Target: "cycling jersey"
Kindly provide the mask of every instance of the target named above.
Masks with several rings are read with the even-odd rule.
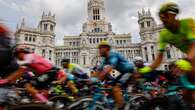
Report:
[[[120,54],[116,52],[112,51],[111,51],[109,55],[109,57],[105,58],[104,56],[103,58],[100,66],[100,70],[101,68],[103,71],[104,66],[109,65],[111,66],[118,71],[123,74],[126,73],[130,73],[134,71],[134,67],[132,63],[131,65],[126,58]]]
[[[67,69],[66,68],[66,73],[70,73],[74,75],[75,77],[79,78],[84,79],[88,78],[87,72],[84,68],[77,64],[71,63],[69,63]]]
[[[29,53],[31,54],[26,54],[23,61],[18,61],[18,64],[22,65],[26,65],[32,69],[38,74],[43,74],[47,72],[53,68],[54,67],[49,61],[38,55],[34,53]]]
[[[165,51],[167,43],[168,44],[174,45],[177,48],[181,50],[181,51],[185,53],[186,53],[189,49],[188,45],[189,46],[191,42],[195,42],[195,20],[191,19],[181,19],[183,20],[179,20],[179,28],[177,33],[173,33],[169,30],[165,28],[166,29],[164,29],[160,32],[159,45],[159,50],[161,51]]]

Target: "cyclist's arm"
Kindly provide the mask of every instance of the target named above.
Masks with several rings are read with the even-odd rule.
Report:
[[[15,82],[17,78],[21,77],[25,71],[27,69],[24,67],[20,67],[19,69],[12,73],[10,73],[12,74],[7,77],[6,76],[6,80],[8,80],[10,82]]]
[[[114,67],[116,67],[118,61],[117,57],[111,57],[109,60],[110,65],[109,63],[109,65],[105,65],[103,69],[100,74],[99,78],[101,79],[99,80],[103,80],[105,78],[106,74],[110,73]]]
[[[187,53],[187,59],[191,60],[189,61],[194,61],[195,59],[195,42],[192,42],[189,47],[189,51]]]
[[[157,57],[150,66],[152,69],[153,70],[157,68],[161,63],[163,59],[164,53],[163,52],[159,52],[157,56]]]
[[[67,76],[63,70],[59,70],[59,72],[57,74],[57,79],[56,83],[57,83],[61,84],[67,80]]]

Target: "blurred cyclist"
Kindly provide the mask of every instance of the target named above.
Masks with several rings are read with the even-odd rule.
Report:
[[[13,55],[13,51],[15,44],[14,45],[14,40],[11,36],[9,31],[4,25],[0,23],[0,84],[5,84],[9,82],[14,82],[17,78],[17,76],[21,76],[25,69],[21,67],[20,68],[18,64],[17,64],[16,60]]]
[[[159,43],[159,53],[157,57],[151,65],[143,68],[138,71],[143,74],[151,71],[158,67],[161,63],[163,59],[163,53],[164,53],[166,49],[166,45],[169,44],[174,46],[179,49],[183,52],[186,53],[187,57],[184,59],[177,60],[175,64],[179,67],[179,68],[187,73],[188,79],[191,83],[195,84],[195,39],[195,20],[191,18],[183,19],[177,19],[176,17],[179,12],[179,8],[177,4],[175,3],[170,2],[162,5],[159,12],[159,16],[164,25],[165,28],[160,32]],[[191,103],[192,101],[195,105],[195,99],[191,99]],[[190,92],[191,95],[195,93],[191,92]]]
[[[15,57],[18,59],[18,64],[22,66],[26,66],[28,70],[29,69],[30,69],[35,72],[36,79],[33,79],[26,83],[25,86],[25,87],[30,94],[39,101],[43,102],[47,102],[47,99],[41,94],[40,94],[39,90],[46,89],[48,88],[48,85],[55,81],[57,81],[57,83],[62,83],[66,80],[66,76],[63,70],[61,70],[57,68],[47,60],[44,58],[43,57],[31,52],[30,50],[24,47],[17,47],[14,52]]]
[[[116,52],[112,51],[111,50],[111,46],[108,41],[103,41],[99,44],[98,49],[99,47],[99,53],[102,58],[102,62],[100,66],[98,78],[99,76],[100,80],[104,80],[109,74],[114,69],[120,72],[121,74],[116,78],[115,83],[113,86],[113,92],[114,98],[116,102],[119,109],[120,110],[124,110],[124,101],[123,96],[121,90],[123,85],[127,85],[125,84],[129,81],[131,73],[133,73],[134,69],[134,68],[133,64],[130,64],[126,58],[120,54]]]

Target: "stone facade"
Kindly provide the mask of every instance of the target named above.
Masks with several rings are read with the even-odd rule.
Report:
[[[33,28],[26,26],[25,20],[23,18],[21,25],[17,27],[15,34],[16,40],[17,45],[21,45],[29,48],[36,53],[37,53],[40,55],[41,55],[52,62],[55,63],[55,44],[54,46],[55,40],[55,34],[54,32],[56,24],[55,19],[55,15],[52,15],[50,11],[48,14],[45,14],[43,11],[42,17],[37,27],[38,28]]]
[[[112,25],[106,19],[104,1],[102,0],[90,0],[88,3],[88,16],[87,21],[83,24],[82,28],[82,32],[77,36],[64,36],[64,46],[55,46],[54,43],[55,34],[54,33],[54,29],[56,24],[55,21],[55,16],[50,14],[44,14],[43,12],[42,18],[37,28],[30,28],[25,26],[25,22],[23,21],[20,27],[17,28],[16,34],[15,34],[19,45],[26,45],[33,49],[36,52],[41,55],[50,60],[58,66],[60,66],[61,58],[70,58],[71,62],[79,64],[85,66],[89,66],[98,64],[99,60],[97,46],[102,40],[108,40],[112,45],[113,49],[123,54],[129,61],[133,61],[135,56],[141,56],[146,62],[151,63],[156,57],[158,51],[157,46],[158,32],[162,29],[163,25],[157,25],[154,19],[151,15],[150,10],[147,11],[143,9],[141,12],[138,12],[138,23],[140,27],[140,31],[141,43],[132,43],[131,39],[132,37],[130,33],[126,34],[115,34],[112,30]],[[165,58],[161,67],[161,69],[166,69],[169,62],[175,60],[184,56],[178,49],[171,47],[173,46],[168,46],[165,54]]]

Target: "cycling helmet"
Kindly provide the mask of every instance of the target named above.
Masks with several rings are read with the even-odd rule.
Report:
[[[104,40],[102,41],[101,42],[98,46],[99,49],[101,46],[106,46],[110,48],[111,48],[111,46],[109,42]]]
[[[70,63],[70,59],[66,58],[65,58],[61,60],[61,64],[68,63]]]
[[[177,14],[179,13],[179,8],[177,4],[173,2],[169,2],[164,4],[160,7],[159,15],[164,13],[168,13]]]
[[[143,58],[139,56],[137,56],[134,58],[134,62],[141,61],[143,61]]]

